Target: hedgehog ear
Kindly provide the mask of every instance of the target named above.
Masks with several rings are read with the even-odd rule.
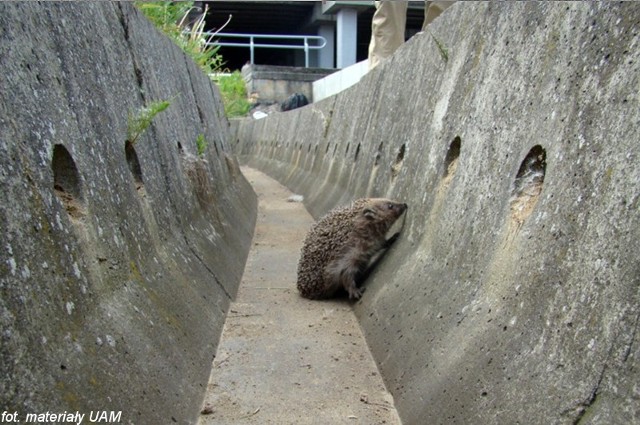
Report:
[[[368,219],[373,220],[376,216],[376,214],[374,210],[370,208],[366,208],[363,212],[363,216],[367,218]]]

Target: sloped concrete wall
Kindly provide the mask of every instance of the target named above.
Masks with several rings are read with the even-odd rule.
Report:
[[[108,411],[121,412],[121,423],[191,423],[197,418],[227,308],[240,280],[252,234],[257,201],[231,153],[228,126],[217,90],[203,73],[169,40],[157,32],[130,3],[17,2],[0,4],[0,186],[2,249],[0,253],[0,291],[1,355],[0,406],[24,422],[27,413]],[[171,102],[135,144],[127,143],[127,119],[155,100]],[[202,134],[208,145],[202,157],[197,156],[196,140]]]
[[[636,3],[530,2],[457,2],[424,33],[411,39],[388,61],[345,92],[310,106],[256,121],[239,121],[235,145],[242,160],[271,174],[304,197],[309,210],[317,217],[332,207],[360,196],[385,196],[406,201],[410,207],[402,236],[370,279],[363,299],[354,308],[405,424],[639,423],[640,342],[638,332],[640,308],[640,162],[639,156],[640,113],[640,5]]]

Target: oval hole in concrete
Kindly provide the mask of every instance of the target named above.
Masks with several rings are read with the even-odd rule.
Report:
[[[546,168],[546,152],[540,145],[536,145],[531,149],[522,162],[514,181],[510,202],[510,205],[512,217],[516,222],[521,223],[530,215],[541,194]]]
[[[443,178],[448,179],[452,178],[455,173],[458,163],[461,147],[461,138],[458,136],[456,136],[449,146],[445,159],[445,166],[443,174]]]
[[[357,162],[361,147],[361,145],[362,144],[358,143],[354,157],[354,162]]]
[[[404,143],[400,148],[393,164],[391,167],[391,174],[392,178],[396,178],[399,173],[403,163],[406,149],[406,145]]]
[[[61,143],[54,146],[52,161],[52,167],[54,183],[54,192],[63,204],[70,217],[78,219],[85,215],[85,209],[80,176],[74,161],[67,149]]]
[[[383,142],[381,142],[378,147],[374,163],[374,166],[378,166],[381,158],[383,147]]]
[[[136,190],[139,192],[144,189],[144,185],[142,173],[141,168],[136,151],[132,143],[126,140],[125,147],[125,153],[127,162],[135,184]]]

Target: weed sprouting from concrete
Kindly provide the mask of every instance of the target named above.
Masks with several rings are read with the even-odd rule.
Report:
[[[208,146],[208,143],[204,136],[204,134],[199,134],[197,138],[196,139],[196,145],[197,149],[198,157],[203,157],[206,150]]]
[[[444,44],[437,38],[433,35],[433,33],[429,31],[430,34],[437,46],[441,56],[445,62],[448,62],[448,50]]]
[[[212,204],[213,200],[213,194],[211,190],[209,176],[207,172],[207,167],[208,161],[203,158],[208,147],[208,142],[203,134],[199,134],[196,139],[196,143],[197,155],[187,153],[182,156],[185,173],[191,183],[197,199],[202,207],[206,208]]]
[[[163,101],[154,101],[149,106],[141,108],[134,114],[130,113],[128,118],[127,139],[133,146],[136,143],[138,139],[150,125],[155,116],[168,108],[171,102],[168,100]]]
[[[207,166],[208,162],[199,155],[185,154],[183,157],[183,161],[185,173],[191,183],[197,199],[200,204],[205,209],[213,203],[213,194],[210,187],[210,182],[207,170]]]

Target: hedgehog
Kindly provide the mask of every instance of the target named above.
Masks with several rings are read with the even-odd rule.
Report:
[[[306,236],[302,247],[297,274],[297,288],[303,297],[311,299],[321,299],[333,297],[342,287],[348,294],[350,299],[360,299],[364,290],[357,285],[364,277],[373,264],[399,236],[399,231],[387,240],[386,235],[397,220],[407,209],[407,204],[380,198],[363,198],[355,201],[349,206],[335,209],[331,211],[314,224]]]

